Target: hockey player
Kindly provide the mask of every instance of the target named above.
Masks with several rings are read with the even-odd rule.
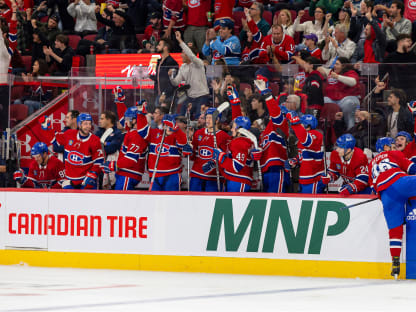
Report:
[[[144,112],[135,106],[133,106],[128,108],[124,114],[124,119],[126,126],[130,129],[125,135],[122,147],[117,161],[106,161],[103,166],[103,170],[105,173],[116,172],[116,176],[115,190],[133,190],[141,182],[145,169],[146,153],[148,146],[148,141],[150,129]]]
[[[265,97],[266,104],[270,115],[271,122],[268,123],[265,129],[260,136],[260,143],[259,145],[262,149],[262,155],[260,160],[262,175],[263,173],[263,188],[264,192],[269,192],[278,193],[285,192],[290,182],[290,177],[284,166],[285,162],[288,158],[287,153],[287,139],[289,136],[289,128],[287,120],[283,115],[282,111],[268,86],[268,78],[258,74],[254,82],[260,94]]]
[[[293,112],[286,113],[286,117],[290,122],[292,128],[298,140],[298,146],[299,154],[297,158],[293,158],[286,161],[285,165],[288,170],[296,166],[300,165],[299,179],[300,189],[301,193],[314,194],[323,193],[325,186],[321,180],[321,176],[324,172],[324,153],[322,148],[323,140],[323,136],[319,131],[315,130],[318,123],[316,119],[313,115],[304,115],[300,118]]]
[[[350,134],[344,134],[337,139],[335,150],[331,152],[330,159],[330,166],[327,175],[321,176],[321,181],[326,185],[337,180],[341,176],[343,180],[343,184],[338,191],[341,195],[347,196],[353,194],[370,194],[371,190],[368,186],[368,158],[361,149],[355,147],[356,141],[354,137]]]
[[[81,113],[77,118],[78,129],[71,129],[61,133],[56,133],[53,141],[65,148],[64,154],[65,174],[66,179],[61,186],[65,189],[97,189],[97,178],[103,162],[103,153],[99,138],[90,132],[92,127],[92,118],[90,114],[86,113]],[[48,129],[43,124],[42,129]],[[45,121],[45,123],[50,124],[50,121]]]
[[[217,180],[216,166],[214,161],[212,161],[213,149],[215,148],[214,141],[214,123],[220,118],[220,114],[216,120],[213,120],[213,113],[217,110],[214,108],[208,108],[205,113],[205,123],[206,127],[196,131],[193,137],[192,144],[194,155],[194,161],[190,175],[190,191],[201,191],[214,192],[218,191]],[[227,149],[227,146],[231,138],[227,133],[221,130],[216,130],[216,137],[217,147],[224,151]]]
[[[408,144],[412,142],[412,137],[409,132],[403,131],[399,131],[401,132],[398,132],[395,138],[395,142],[396,150],[402,151],[404,154]],[[405,156],[408,158],[411,158],[409,157]]]
[[[392,150],[394,146],[394,139],[386,137],[384,137],[377,140],[376,145],[376,149],[379,154],[370,162],[369,169],[371,176],[370,183],[377,193],[383,204],[383,210],[389,231],[390,245],[390,251],[392,258],[392,274],[396,279],[400,272],[400,257],[402,245],[403,229],[403,225],[405,217],[406,204],[410,198],[416,196],[416,189],[414,186],[416,182],[416,176],[410,176],[416,174],[416,164],[405,158],[405,156],[399,151]]]
[[[186,157],[192,153],[192,149],[190,145],[187,144],[186,134],[176,125],[174,116],[168,114],[163,117],[164,130],[156,129],[150,129],[150,142],[148,158],[148,167],[150,179],[156,171],[156,176],[152,187],[152,191],[180,191],[181,179],[181,154]],[[164,131],[166,131],[166,135],[162,147],[161,143]],[[155,168],[158,153],[160,153],[160,158],[156,169]]]
[[[29,171],[27,177],[22,169],[15,172],[13,177],[16,182],[20,183],[23,188],[45,188],[60,189],[65,176],[64,163],[52,155],[48,155],[48,148],[46,144],[42,142],[36,142],[31,150],[31,155],[33,159],[29,166]]]

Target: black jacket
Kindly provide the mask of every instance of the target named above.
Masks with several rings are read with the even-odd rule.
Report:
[[[323,90],[323,78],[319,71],[314,70],[307,76],[304,85],[301,92],[307,95],[307,108],[312,109],[320,109],[324,105]]]
[[[368,19],[364,16],[356,16],[351,18],[350,23],[350,28],[348,33],[348,37],[356,43],[360,40],[360,37],[363,30],[365,26],[369,23]]]
[[[174,68],[178,69],[178,63],[169,55],[161,64],[162,58],[158,59],[157,64],[156,71],[156,75],[149,77],[155,82],[154,87],[155,96],[160,96],[164,91],[167,98],[171,97],[173,95],[174,87],[171,83],[168,73],[169,69]]]

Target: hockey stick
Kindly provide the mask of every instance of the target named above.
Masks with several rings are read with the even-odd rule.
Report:
[[[378,198],[374,198],[358,203],[347,206],[345,206],[339,209],[343,210],[348,209],[361,205],[374,201],[380,199]]]
[[[257,139],[254,134],[253,134],[249,131],[248,130],[243,128],[239,128],[238,131],[239,133],[248,138],[252,141],[256,149],[258,149],[258,146]],[[263,189],[263,182],[261,170],[260,160],[257,161],[259,180],[260,178],[260,190],[262,193]]]
[[[167,129],[166,126],[163,126],[163,133],[162,138],[160,143],[156,145],[156,148],[159,144],[160,145],[159,152],[158,150],[156,160],[149,188],[149,191],[152,191],[152,189],[157,172],[157,168],[159,163],[161,153],[163,149],[164,139],[165,141],[166,133]],[[185,91],[190,88],[190,85],[184,85],[180,87],[179,87],[174,90],[173,96],[171,101],[169,110],[169,114],[171,114],[175,98],[177,94],[177,92],[184,91]]]
[[[214,148],[218,149],[217,139],[216,134],[217,131],[216,126],[216,121],[220,113],[221,113],[230,106],[230,102],[223,102],[222,104],[218,106],[216,110],[212,115],[213,130]],[[215,161],[217,185],[218,192],[221,192],[221,186],[220,177],[219,166],[218,161]]]
[[[190,115],[190,111],[192,107],[192,103],[189,103],[187,109],[186,116],[187,120],[186,135],[188,144],[190,144],[189,132],[190,122],[191,124]],[[187,160],[187,167],[188,189],[188,193],[190,190],[190,155],[188,155]]]
[[[326,150],[326,139],[327,123],[327,119],[324,120],[323,138],[323,150],[324,156],[323,154],[324,166],[324,170],[325,178],[327,175],[327,167]],[[326,194],[328,194],[328,184],[326,187]]]
[[[106,161],[106,157],[107,157],[105,150],[105,142],[106,140],[113,132],[114,131],[113,128],[108,128],[103,134],[100,139],[100,142],[103,153],[104,162]],[[109,173],[106,173],[106,174],[108,181],[110,188],[111,186],[110,177]]]

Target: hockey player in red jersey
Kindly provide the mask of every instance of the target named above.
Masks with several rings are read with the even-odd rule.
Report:
[[[370,194],[371,190],[368,186],[368,158],[361,149],[355,147],[356,141],[354,137],[350,134],[345,134],[336,139],[336,147],[330,156],[330,166],[327,175],[321,177],[322,182],[326,185],[337,180],[341,176],[343,180],[343,184],[338,190],[341,195],[347,196],[353,194]]]
[[[259,92],[265,99],[270,116],[270,120],[266,127],[262,132],[260,136],[260,143],[259,145],[262,149],[262,155],[260,160],[262,175],[263,173],[263,188],[264,192],[269,192],[278,193],[285,192],[290,182],[290,177],[284,166],[285,162],[288,158],[287,153],[287,139],[289,136],[289,126],[287,120],[283,115],[282,110],[278,103],[274,98],[271,91],[268,87],[268,78],[258,74],[254,82]]]
[[[65,150],[64,153],[65,175],[66,179],[62,185],[64,189],[97,189],[97,179],[103,163],[103,153],[99,138],[90,132],[92,127],[92,118],[90,114],[86,113],[81,113],[77,118],[78,129],[71,129],[61,133],[56,133],[54,139],[59,147],[59,145],[64,146]]]
[[[150,178],[157,172],[152,187],[152,191],[179,191],[181,182],[181,154],[186,157],[192,153],[192,148],[187,142],[186,134],[176,125],[174,115],[164,115],[163,120],[163,126],[165,130],[157,129],[150,129],[150,141],[148,157],[148,167]],[[162,147],[161,143],[163,135],[163,131],[166,131],[166,135]],[[160,153],[160,158],[156,169],[155,168],[158,153]]]
[[[298,140],[298,146],[299,154],[297,158],[290,159],[286,161],[285,165],[289,170],[298,165],[300,166],[299,179],[300,188],[301,193],[314,194],[324,193],[325,186],[321,180],[321,176],[324,172],[324,158],[323,145],[323,136],[319,131],[315,130],[317,126],[317,119],[312,115],[303,115],[300,119],[294,112],[290,112],[285,116],[290,122],[293,130]]]
[[[194,155],[194,161],[190,175],[190,191],[205,191],[214,192],[218,191],[216,167],[215,163],[212,159],[214,146],[214,139],[213,135],[214,127],[214,123],[221,117],[218,116],[217,120],[213,120],[213,115],[216,110],[215,108],[209,108],[205,113],[205,117],[206,127],[198,130],[194,134],[192,144]],[[227,133],[221,130],[217,130],[215,135],[218,148],[225,151],[231,138]]]
[[[48,155],[48,148],[46,144],[42,142],[36,142],[31,150],[31,155],[33,159],[29,166],[29,171],[27,176],[25,175],[23,170],[20,169],[14,173],[14,180],[19,183],[25,188],[45,188],[60,189],[65,176],[64,163],[52,155]]]
[[[119,157],[117,161],[106,161],[103,166],[104,172],[108,173],[114,171],[116,172],[116,177],[115,190],[133,190],[140,182],[145,170],[146,153],[148,146],[148,141],[150,129],[145,114],[145,107],[139,107],[133,106],[128,108],[124,114],[124,120],[126,125],[130,130],[125,134],[123,144],[120,151]]]
[[[402,245],[403,230],[403,226],[406,214],[406,204],[409,199],[416,196],[416,189],[414,186],[416,183],[416,177],[412,175],[416,174],[416,164],[405,158],[402,152],[393,150],[394,144],[394,139],[386,137],[377,140],[376,145],[376,149],[379,153],[371,162],[369,166],[370,175],[370,184],[377,193],[383,204],[383,210],[389,231],[390,245],[390,251],[393,263],[391,273],[396,279],[400,272],[400,257]]]

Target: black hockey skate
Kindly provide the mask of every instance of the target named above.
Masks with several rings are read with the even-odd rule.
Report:
[[[391,275],[397,280],[400,273],[400,258],[396,256],[394,258],[393,256],[392,269]]]

